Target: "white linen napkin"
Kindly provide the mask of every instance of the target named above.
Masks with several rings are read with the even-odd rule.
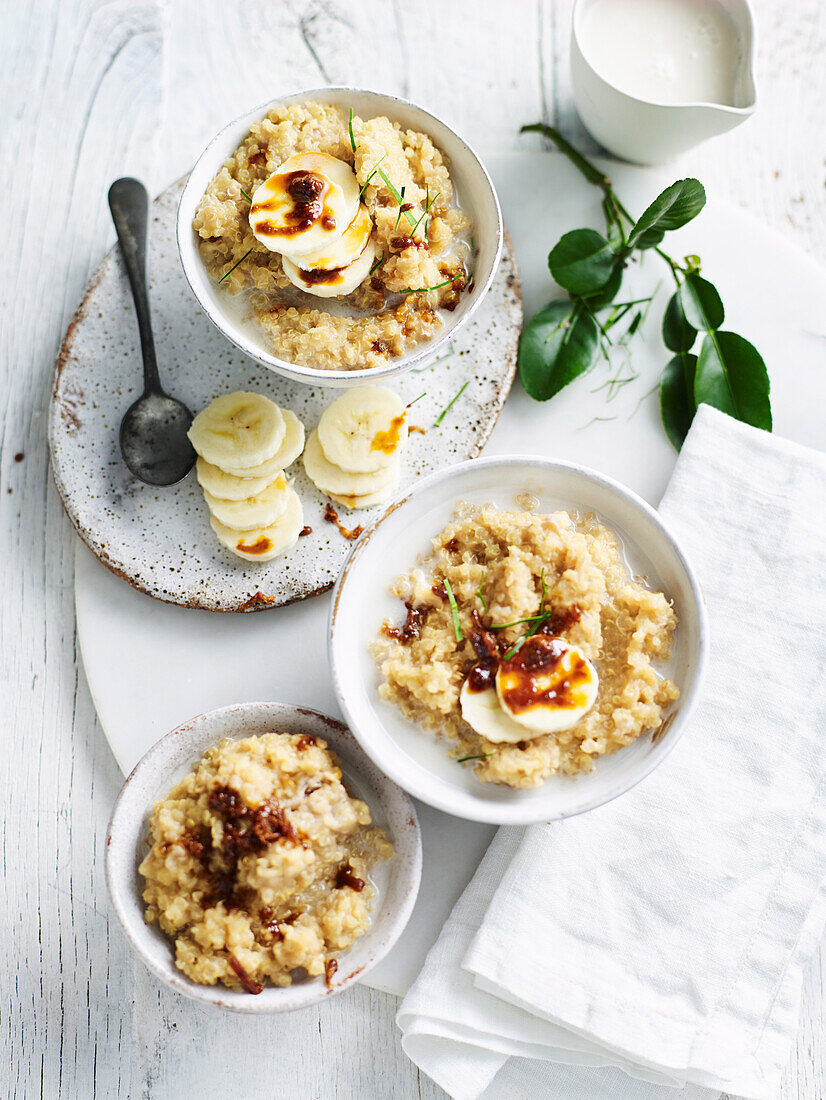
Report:
[[[723,1091],[760,1100],[774,1100],[797,1028],[803,965],[816,948],[826,920],[826,456],[740,424],[709,407],[700,407],[659,510],[695,566],[707,602],[712,643],[703,695],[692,722],[668,759],[640,785],[607,806],[564,822],[499,831],[478,872],[457,905],[397,1015],[406,1053],[456,1100],[552,1097],[556,1100],[702,1100]]]

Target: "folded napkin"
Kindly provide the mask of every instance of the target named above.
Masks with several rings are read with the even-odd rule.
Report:
[[[826,920],[826,456],[755,430],[703,405],[697,414],[660,509],[694,565],[707,600],[712,648],[702,697],[690,726],[668,759],[647,779],[613,803],[576,818],[524,830],[501,829],[398,1012],[405,1052],[454,1098],[588,1100],[706,1100],[723,1090],[758,1100],[774,1100],[797,1028],[803,965],[816,948]]]

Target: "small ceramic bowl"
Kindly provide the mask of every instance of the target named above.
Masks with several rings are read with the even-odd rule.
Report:
[[[389,776],[417,798],[441,810],[463,818],[499,824],[523,824],[565,818],[602,805],[632,788],[666,758],[686,727],[699,693],[707,651],[706,615],[698,582],[672,534],[649,504],[613,480],[575,464],[528,456],[482,458],[436,472],[389,506],[380,519],[360,537],[343,568],[333,595],[329,631],[329,651],[335,689],[349,725],[367,754]],[[448,524],[458,501],[517,509],[516,496],[527,493],[536,499],[536,512],[564,509],[593,513],[619,536],[631,572],[671,598],[678,618],[670,659],[659,669],[679,687],[680,695],[653,736],[643,736],[612,755],[599,758],[592,773],[577,777],[551,776],[539,789],[519,790],[477,781],[470,766],[459,764],[448,755],[449,740],[418,726],[378,695],[379,673],[367,649],[385,621],[399,619],[400,602],[388,592],[392,582],[431,550],[431,540]]]
[[[401,934],[412,912],[421,876],[422,850],[418,822],[412,802],[367,759],[348,729],[338,721],[312,710],[279,703],[247,703],[221,708],[193,718],[159,740],[140,761],[126,781],[115,804],[107,838],[106,875],[112,905],[133,950],[164,985],[199,1002],[242,1013],[267,1014],[301,1008],[339,993],[361,978],[389,952]],[[274,731],[311,734],[323,738],[338,756],[348,791],[368,803],[374,822],[384,828],[395,849],[395,857],[378,865],[370,875],[377,888],[369,928],[342,957],[329,989],[322,978],[308,979],[283,988],[267,985],[259,995],[193,983],[175,967],[173,942],[154,924],[145,923],[142,896],[144,881],[137,868],[148,850],[146,844],[151,806],[185,776],[206,750],[224,738],[239,739]]]
[[[467,321],[481,304],[490,286],[502,252],[503,228],[498,198],[487,171],[474,150],[442,121],[414,104],[390,95],[345,86],[306,90],[276,98],[246,113],[222,129],[200,156],[191,173],[181,197],[177,220],[177,240],[184,273],[202,309],[219,330],[248,356],[293,381],[339,388],[385,379],[425,365]],[[227,309],[227,295],[208,274],[199,253],[192,223],[199,202],[210,181],[247,134],[252,124],[265,116],[273,107],[309,100],[351,108],[362,117],[386,116],[392,121],[427,134],[448,159],[451,174],[460,202],[472,221],[476,254],[473,262],[474,292],[463,295],[455,311],[443,315],[443,326],[435,338],[378,368],[333,371],[318,369],[285,361],[268,352],[264,333],[258,334],[253,323],[243,321],[238,310]]]

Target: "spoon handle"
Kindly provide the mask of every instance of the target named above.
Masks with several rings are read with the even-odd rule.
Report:
[[[111,186],[108,193],[109,208],[116,230],[134,300],[140,337],[144,371],[145,393],[161,392],[154,342],[151,326],[146,276],[147,227],[149,201],[147,191],[140,181],[129,177],[116,180]]]

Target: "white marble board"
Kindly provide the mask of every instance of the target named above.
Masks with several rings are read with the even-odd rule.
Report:
[[[119,764],[126,772],[158,737],[194,713],[235,701],[264,699],[305,704],[338,716],[329,679],[325,645],[328,596],[256,616],[221,616],[162,604],[136,592],[106,570],[80,545],[76,565],[76,602],[79,635],[87,677],[99,717]],[[823,447],[823,411],[826,406],[826,327],[822,320],[826,274],[810,257],[742,211],[713,199],[697,220],[671,238],[672,252],[696,252],[702,257],[706,274],[719,286],[727,311],[727,325],[756,343],[769,367],[776,432],[805,444]],[[484,453],[535,453],[570,459],[609,473],[657,504],[676,457],[660,426],[655,384],[667,355],[657,328],[671,287],[665,268],[652,255],[627,277],[629,292],[661,286],[644,327],[644,341],[632,346],[632,367],[640,375],[609,401],[600,386],[610,375],[604,363],[545,406],[532,403],[516,385]],[[552,294],[546,259],[548,249],[565,230],[581,225],[600,225],[598,195],[585,190],[566,161],[556,154],[522,153],[487,157],[514,243],[522,278],[527,317]],[[425,867],[420,897],[407,930],[389,958],[369,976],[369,984],[398,994],[406,989],[490,839],[492,827],[459,821],[420,805]],[[674,176],[611,163],[610,170],[619,193],[630,210],[639,212]]]

